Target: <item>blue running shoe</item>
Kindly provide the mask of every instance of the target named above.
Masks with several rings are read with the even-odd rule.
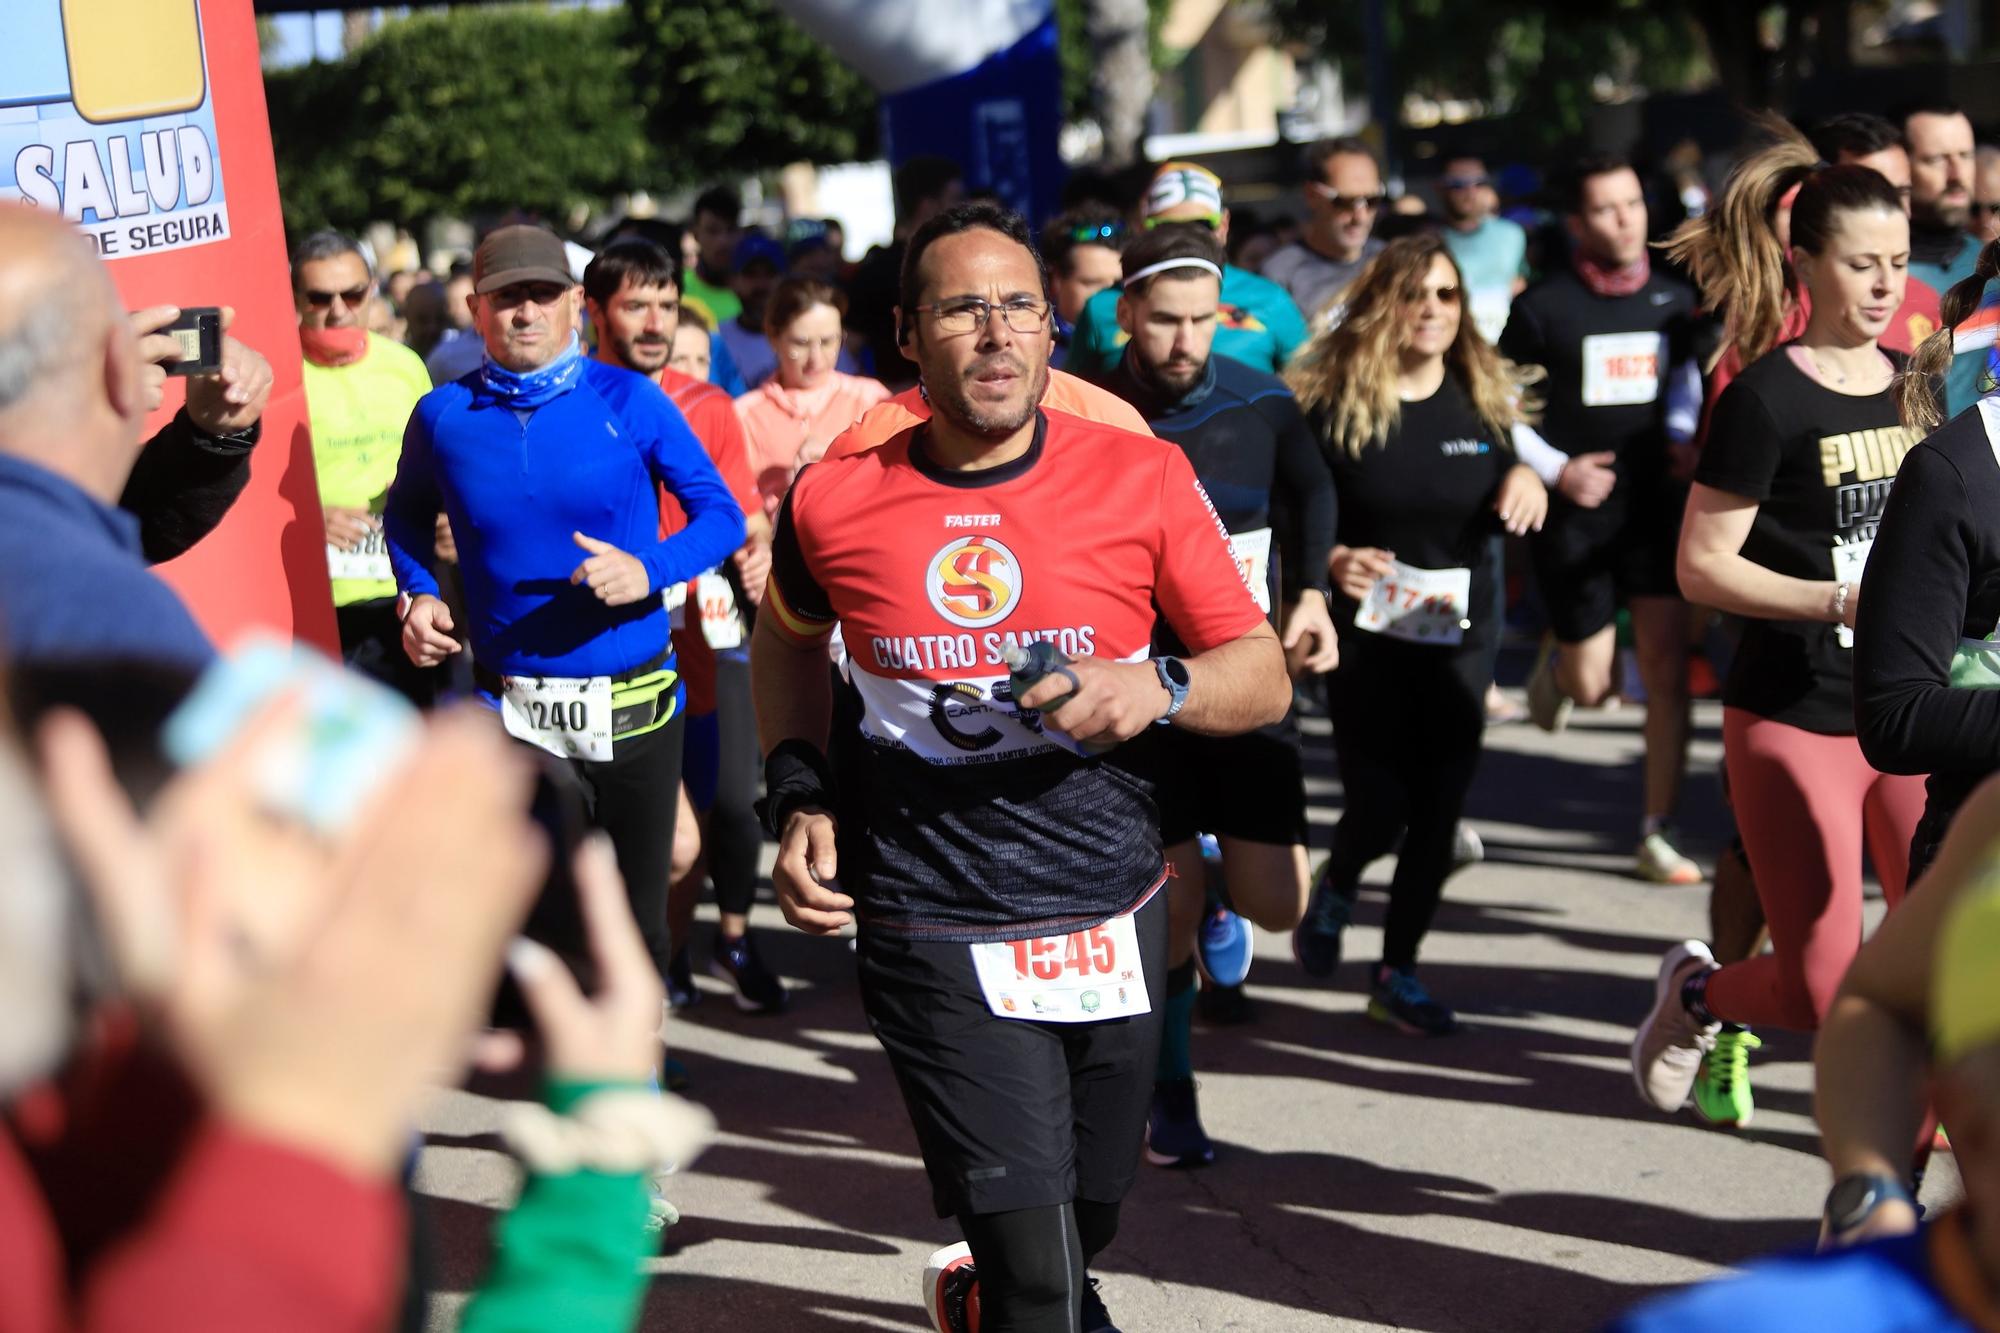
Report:
[[[1226,907],[1217,904],[1210,908],[1203,920],[1197,940],[1197,953],[1202,971],[1208,979],[1223,987],[1238,987],[1246,980],[1254,955],[1254,934],[1247,922]]]
[[[1367,1012],[1370,1018],[1410,1035],[1427,1036],[1449,1035],[1457,1030],[1455,1015],[1448,1007],[1430,997],[1411,969],[1397,969],[1384,965],[1377,968]]]
[[[1315,882],[1308,910],[1293,934],[1293,953],[1301,968],[1310,976],[1321,978],[1331,975],[1339,963],[1341,955],[1341,936],[1351,917],[1353,903],[1335,890],[1329,882],[1330,863],[1323,862],[1315,876]]]

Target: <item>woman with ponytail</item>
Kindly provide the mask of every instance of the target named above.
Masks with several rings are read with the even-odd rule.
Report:
[[[1719,968],[1705,944],[1689,940],[1669,952],[1660,968],[1655,1004],[1632,1044],[1634,1075],[1642,1096],[1662,1111],[1675,1111],[1695,1092],[1700,1113],[1715,1122],[1743,1124],[1753,1111],[1747,1075],[1750,1023],[1807,1031],[1817,1027],[1861,938],[1863,842],[1892,905],[1902,897],[1923,788],[1916,778],[1883,776],[1868,764],[1855,734],[1851,628],[1861,602],[1860,574],[1898,464],[1915,438],[1900,422],[1892,384],[1898,366],[1877,342],[1905,295],[1910,228],[1895,188],[1868,167],[1801,168],[1776,171],[1766,187],[1773,200],[1801,178],[1792,212],[1790,266],[1810,300],[1808,323],[1798,341],[1772,348],[1748,366],[1718,401],[1683,522],[1678,571],[1688,599],[1745,618],[1744,631],[1723,690],[1725,761],[1734,807],[1772,939],[1773,952]],[[1783,257],[1761,237],[1747,238],[1728,291],[1739,296],[1784,282]],[[1740,341],[1750,311],[1735,317]]]
[[[1859,738],[1869,761],[1884,772],[1928,774],[1926,806],[1910,853],[1913,877],[1927,867],[1961,804],[1982,779],[2000,769],[2000,397],[1987,397],[1938,428],[1936,388],[1952,361],[1955,330],[1976,310],[1987,282],[2000,274],[2000,241],[1981,249],[1975,273],[1946,293],[1943,327],[1921,346],[1900,387],[1904,420],[1917,434],[1935,430],[1904,459],[1882,515],[1864,586],[1869,611],[1856,622],[1855,677]]]

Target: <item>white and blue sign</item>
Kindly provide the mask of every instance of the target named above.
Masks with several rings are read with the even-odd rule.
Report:
[[[882,92],[886,154],[893,167],[918,155],[940,155],[960,163],[969,190],[989,191],[1036,226],[1057,209],[1065,168],[1057,151],[1061,121],[1061,78],[1053,0],[779,0],[782,7]]]
[[[229,220],[218,156],[214,110],[196,0],[8,0],[7,33],[0,45],[0,198],[59,212],[82,231],[106,259],[183,249],[228,238]]]

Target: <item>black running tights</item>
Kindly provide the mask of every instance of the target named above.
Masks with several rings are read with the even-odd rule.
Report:
[[[1410,968],[1437,909],[1452,865],[1455,830],[1480,757],[1484,723],[1484,692],[1491,675],[1491,658],[1473,648],[1413,644],[1364,632],[1343,637],[1341,667],[1326,678],[1345,805],[1330,855],[1330,882],[1343,896],[1354,897],[1366,864],[1403,843],[1390,887],[1382,961],[1393,967]]]
[[[957,1219],[971,1250],[978,1281],[981,1333],[1078,1333],[1088,1264],[1117,1234],[1119,1205],[1079,1200],[1069,1203],[984,1215],[961,1213]]]

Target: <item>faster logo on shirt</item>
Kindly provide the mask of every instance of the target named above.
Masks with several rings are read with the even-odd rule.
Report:
[[[926,573],[926,590],[931,604],[948,622],[966,628],[981,628],[1002,623],[1019,603],[1022,592],[1022,569],[1012,550],[991,536],[973,536],[948,542],[930,561]]]

